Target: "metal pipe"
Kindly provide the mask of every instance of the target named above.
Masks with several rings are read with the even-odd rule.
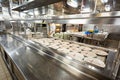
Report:
[[[35,19],[37,17],[35,13],[35,9],[33,9],[33,15]]]
[[[9,0],[9,5],[8,10],[11,17],[12,15],[12,6],[13,8],[12,4],[13,6],[13,1],[11,0]]]
[[[95,5],[93,13],[97,12],[96,11],[97,4],[97,0],[95,0]]]

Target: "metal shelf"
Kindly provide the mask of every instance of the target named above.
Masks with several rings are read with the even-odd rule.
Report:
[[[31,1],[21,5],[15,8],[12,9],[18,11],[19,11],[19,12],[27,10],[36,8],[48,5],[62,1],[64,0],[33,0],[35,1]]]
[[[94,14],[80,14],[72,15],[68,15],[56,16],[58,15],[54,16],[47,16],[49,17],[45,16],[42,16],[39,18],[23,19],[15,19],[12,21],[17,20],[29,21],[42,20],[46,20],[46,22],[63,23],[62,24],[70,23],[75,24],[109,24],[116,25],[120,25],[119,20],[120,22],[120,11],[116,11],[112,12],[106,12]]]

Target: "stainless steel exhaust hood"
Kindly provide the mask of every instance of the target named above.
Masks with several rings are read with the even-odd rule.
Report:
[[[51,3],[54,3],[56,1],[56,2],[63,1],[63,2],[60,2],[60,4],[58,3],[54,5],[54,9],[53,9],[54,11],[62,11],[63,8],[64,8],[64,14],[61,16],[56,15],[56,16],[53,17],[52,16],[49,16],[48,17],[47,16],[42,18],[42,17],[39,18],[36,18],[31,20],[39,19],[38,20],[41,20],[44,19],[44,20],[47,20],[48,22],[55,22],[55,23],[73,23],[73,24],[114,24],[114,25],[120,25],[119,21],[120,21],[120,11],[114,11],[114,7],[112,12],[102,12],[102,11],[105,11],[105,9],[102,10],[100,10],[100,13],[93,13],[91,14],[91,13],[84,14],[83,13],[81,14],[80,11],[78,10],[80,6],[81,7],[81,5],[79,4],[78,8],[72,8],[67,5],[66,5],[67,3],[66,3],[67,1],[63,1],[63,0],[45,0],[43,1],[43,0],[39,0],[39,1],[38,0],[35,0],[35,4],[29,3],[27,6],[25,6],[25,8],[23,7],[24,5],[14,9],[14,10],[23,11],[31,8],[35,8],[35,4],[39,4],[39,6],[43,6],[44,5],[44,6]],[[93,4],[95,3],[96,0],[90,0],[91,2],[88,1],[86,0],[83,1],[87,1],[86,3],[86,7],[88,7],[89,6],[90,7],[90,5],[92,10],[96,10],[94,9],[95,5],[92,5],[88,3],[92,3]],[[100,4],[98,4],[103,6],[104,5],[105,6],[106,4],[109,4],[110,3],[110,4],[113,4],[114,1],[119,1],[119,3],[116,3],[119,4],[120,3],[120,0],[108,0],[108,2],[106,0],[105,5],[104,5],[104,2],[103,5],[102,4],[101,0],[97,0],[97,1],[99,1]],[[40,12],[39,13],[44,14],[44,13],[42,13],[42,8],[38,8]],[[41,2],[40,4],[39,3],[36,3],[36,1]],[[97,8],[96,9],[99,10],[98,8],[98,5],[96,6]],[[44,11],[46,14],[47,12],[45,12],[45,10]],[[81,0],[78,0],[78,1],[81,1]],[[73,12],[76,12],[73,14]],[[36,7],[38,7],[38,5]],[[101,6],[99,6],[100,8]],[[70,14],[69,16],[68,14]],[[72,13],[73,15],[71,15]],[[44,4],[41,4],[44,3]],[[84,5],[85,5],[85,2]],[[46,2],[48,2],[46,3]],[[46,9],[47,10],[47,8]],[[67,13],[69,13],[67,14]],[[49,2],[50,1],[50,2]],[[81,2],[80,3],[81,3]],[[100,3],[101,2],[101,3]],[[33,5],[33,6],[32,6]],[[24,9],[23,8],[24,8]],[[66,14],[65,14],[66,13]],[[77,14],[76,14],[77,13]],[[38,15],[39,16],[39,15]],[[40,16],[41,16],[41,15]]]
[[[19,6],[13,9],[13,10],[20,11],[20,12],[26,10],[32,9],[40,7],[49,5],[55,3],[62,1],[65,1],[63,0],[34,0],[32,1],[27,3]]]

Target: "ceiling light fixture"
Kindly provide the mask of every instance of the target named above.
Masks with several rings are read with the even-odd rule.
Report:
[[[78,6],[78,1],[76,0],[67,0],[67,4],[72,7],[77,8]]]
[[[102,3],[107,3],[109,1],[107,0],[101,0]]]

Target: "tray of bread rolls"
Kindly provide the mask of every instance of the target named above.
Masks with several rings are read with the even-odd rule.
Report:
[[[74,42],[60,39],[50,38],[44,38],[40,39],[33,39],[33,41],[35,41],[48,47],[56,50],[59,52],[60,52],[65,55],[72,58],[73,59],[78,61],[83,62],[89,63],[96,66],[104,68],[106,65],[106,59],[109,53],[109,51],[107,50],[102,49],[94,47],[89,46],[84,44],[79,44],[78,42]]]

